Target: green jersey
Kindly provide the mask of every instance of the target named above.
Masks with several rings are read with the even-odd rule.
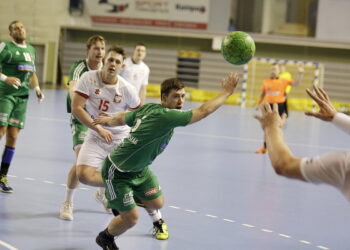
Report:
[[[182,111],[174,109],[168,109],[159,104],[149,103],[134,111],[127,113],[125,117],[126,124],[132,127],[129,136],[124,139],[123,143],[113,150],[108,157],[120,171],[129,172],[137,172],[150,165],[157,156],[164,151],[172,136],[174,128],[180,126],[186,126],[191,121],[192,115],[192,111]]]
[[[0,81],[0,96],[29,96],[29,83],[32,76],[35,71],[35,48],[28,44],[24,45],[19,45],[13,42],[2,42],[0,45],[0,72],[10,77],[15,77],[19,78],[21,82],[21,86],[17,89],[9,85],[4,82]]]
[[[75,62],[71,67],[69,73],[69,81],[73,81],[71,80],[77,81],[79,80],[82,74],[90,70],[85,59],[84,60],[80,60]],[[67,95],[67,112],[70,113],[71,113],[71,99],[69,93]]]

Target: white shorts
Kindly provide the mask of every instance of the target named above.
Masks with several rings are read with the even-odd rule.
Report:
[[[79,153],[77,161],[77,166],[81,165],[85,165],[97,168],[99,170],[101,170],[104,161],[108,154],[124,140],[122,138],[114,139],[112,143],[111,144],[107,144],[102,138],[103,137],[96,136],[89,133],[88,134],[85,138]]]
[[[350,202],[350,152],[335,152],[333,153],[329,153],[324,155],[311,158],[303,158],[301,161],[301,171],[304,178],[308,181],[316,184],[321,183],[325,183],[334,186],[340,190]]]

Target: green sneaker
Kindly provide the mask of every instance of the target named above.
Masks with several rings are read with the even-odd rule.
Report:
[[[0,191],[6,193],[13,193],[13,189],[8,185],[8,181],[6,176],[2,176],[0,179]]]
[[[167,224],[162,220],[164,219],[161,219],[153,223],[154,227],[154,231],[153,235],[159,240],[165,240],[169,238],[168,228]]]

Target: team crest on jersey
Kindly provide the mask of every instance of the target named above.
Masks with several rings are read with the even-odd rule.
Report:
[[[95,94],[98,95],[99,95],[101,91],[99,90],[101,89],[95,89]]]
[[[116,103],[120,103],[122,100],[122,95],[116,94],[114,98],[114,102]]]

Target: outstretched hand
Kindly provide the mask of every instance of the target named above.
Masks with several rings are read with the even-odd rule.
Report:
[[[227,78],[223,79],[221,83],[222,85],[222,89],[230,95],[234,93],[236,87],[239,81],[238,73],[230,73]]]
[[[325,91],[321,88],[314,86],[312,92],[310,89],[306,89],[307,94],[317,103],[319,107],[319,111],[317,112],[305,112],[306,115],[315,117],[325,121],[332,121],[334,117],[334,116],[337,112],[336,110],[331,103],[329,97]]]
[[[271,105],[266,102],[261,103],[259,106],[261,113],[261,115],[254,115],[254,118],[258,120],[259,121],[262,128],[264,130],[267,128],[282,128],[284,125],[287,117],[285,113],[284,113],[281,118],[278,111],[278,107],[277,103],[273,104],[273,109],[271,109]]]

